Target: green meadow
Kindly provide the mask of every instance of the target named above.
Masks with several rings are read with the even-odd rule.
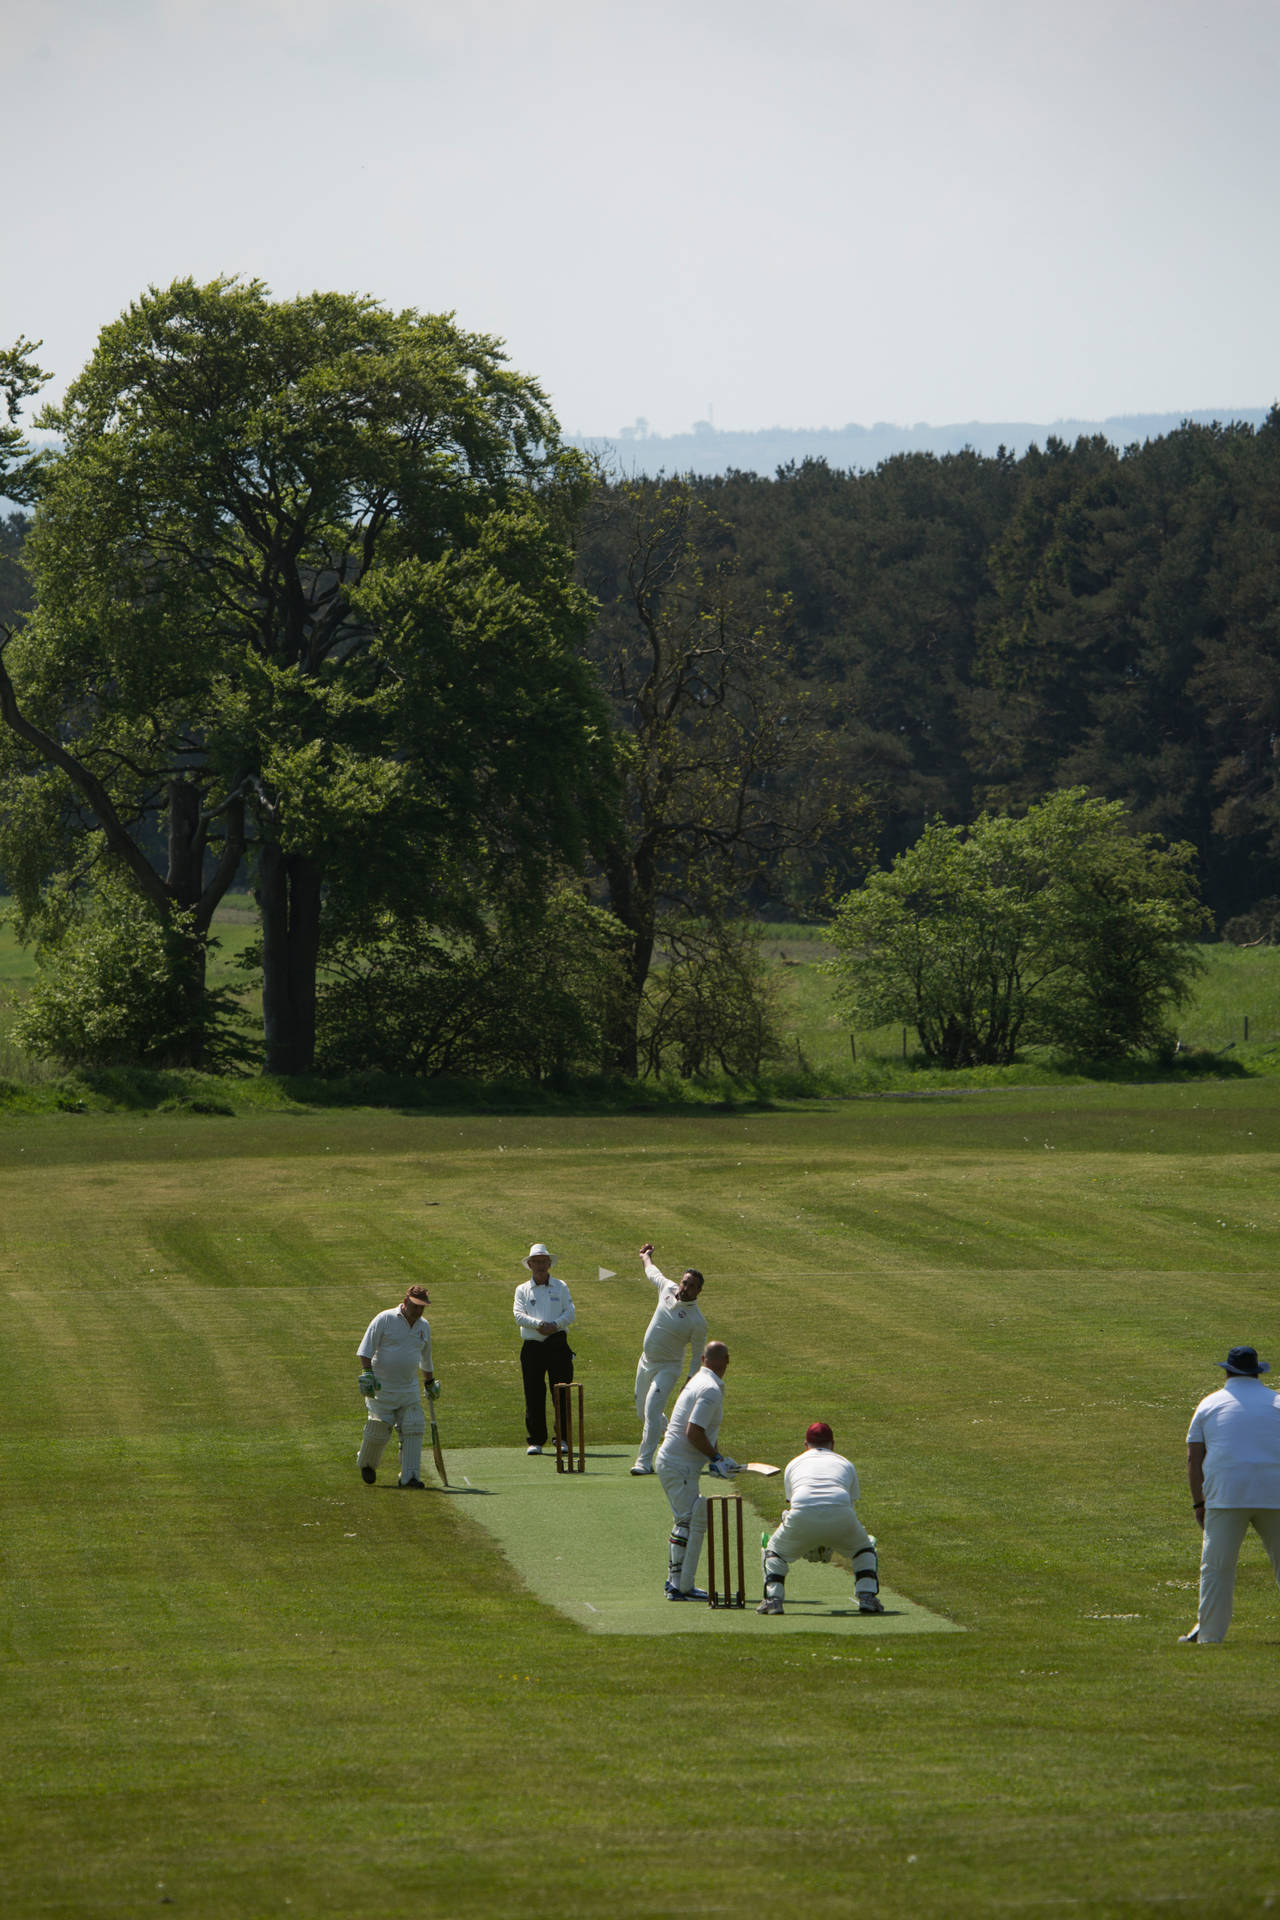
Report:
[[[1262,1079],[1156,1087],[1064,1087],[852,1100],[785,1111],[547,1117],[354,1111],[14,1115],[0,1122],[0,1410],[5,1456],[0,1677],[5,1755],[0,1881],[7,1920],[41,1916],[441,1916],[857,1915],[1250,1914],[1280,1902],[1279,1595],[1256,1541],[1245,1547],[1232,1635],[1221,1649],[1177,1646],[1194,1617],[1198,1544],[1183,1469],[1185,1423],[1229,1345],[1248,1340],[1279,1361],[1280,1096]],[[636,1440],[631,1375],[651,1300],[634,1253],[650,1237],[663,1264],[704,1268],[709,1322],[731,1347],[723,1444],[738,1457],[786,1461],[819,1415],[858,1465],[887,1589],[956,1630],[893,1633],[872,1620],[745,1634],[737,1617],[672,1632],[664,1612],[665,1514],[655,1505],[648,1608],[615,1632],[590,1632],[479,1515],[494,1451],[529,1480],[535,1534],[581,1557],[592,1489],[524,1456],[512,1295],[531,1238],[550,1241],[575,1292],[591,1451],[622,1457]],[[430,1282],[444,1452],[475,1471],[418,1496],[360,1484],[354,1348],[369,1318],[420,1277]],[[748,1479],[749,1539],[780,1510],[779,1482]]]
[[[787,1056],[827,1073],[862,1078],[900,1068],[905,1055],[901,1026],[851,1034],[835,1008],[831,980],[824,967],[834,953],[819,927],[771,927],[762,947],[778,989]],[[1182,1047],[1189,1052],[1221,1053],[1245,1067],[1272,1071],[1280,1048],[1280,947],[1240,948],[1222,942],[1200,947],[1206,970],[1195,984],[1191,1003],[1171,1018]],[[1006,1082],[1021,1075],[1043,1081],[1047,1061],[1034,1055],[1024,1068],[986,1070],[987,1079]],[[907,1032],[906,1053],[909,1061],[917,1045],[914,1033]],[[930,1077],[944,1085],[948,1076],[939,1070]]]

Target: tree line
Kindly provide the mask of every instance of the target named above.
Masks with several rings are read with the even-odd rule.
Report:
[[[111,326],[60,405],[39,416],[58,448],[33,454],[18,419],[45,379],[27,341],[0,355],[0,485],[22,505],[0,542],[0,870],[48,971],[29,1008],[31,1042],[63,1057],[260,1058],[271,1072],[398,1062],[419,1071],[554,1071],[589,1060],[622,1071],[750,1070],[768,1050],[767,996],[744,914],[818,915],[938,824],[955,828],[1075,787],[1124,805],[1135,832],[1187,843],[1217,921],[1269,910],[1277,827],[1274,727],[1280,413],[1259,429],[1198,427],[1122,452],[1097,439],[996,457],[904,455],[861,475],[807,462],[767,478],[618,480],[566,447],[538,384],[510,369],[498,343],[450,321],[336,293],[277,303],[258,282],[181,283],[148,293]],[[207,987],[209,932],[219,900],[246,870],[260,902],[263,1037],[258,1051]]]
[[[860,476],[801,466],[768,481],[730,475],[712,495],[736,531],[745,567],[788,603],[790,641],[805,672],[832,688],[848,756],[877,801],[880,862],[915,841],[928,821],[970,822],[982,811],[1018,810],[1056,789],[1078,785],[1126,805],[1137,829],[1192,844],[1205,897],[1220,925],[1275,895],[1280,801],[1276,782],[1280,640],[1280,410],[1260,428],[1187,426],[1161,440],[1118,451],[1101,438],[1032,449],[1021,458],[903,456]]]

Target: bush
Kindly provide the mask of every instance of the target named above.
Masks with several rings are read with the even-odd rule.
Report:
[[[38,955],[40,973],[15,1018],[12,1037],[29,1054],[76,1067],[202,1065],[214,1071],[242,1066],[254,1056],[246,1041],[247,1022],[233,994],[198,983],[194,991],[187,970],[192,948],[179,929],[164,924],[146,902],[123,885],[109,882],[102,885],[85,915],[68,926],[56,944]]]
[[[1248,911],[1227,921],[1222,928],[1223,939],[1233,945],[1249,947],[1260,945],[1274,946],[1280,941],[1280,898],[1268,897],[1259,901]]]
[[[417,921],[382,919],[371,933],[343,935],[326,953],[317,1009],[317,1062],[323,1072],[348,1073],[371,1069],[424,1076],[492,1079],[507,1075],[537,1081],[600,1068],[609,1018],[621,989],[626,935],[615,918],[567,887],[553,895],[535,921],[498,916],[493,923],[468,934],[447,933]]]
[[[667,962],[650,972],[639,1014],[641,1054],[646,1073],[657,1075],[672,1071],[687,1079],[717,1069],[736,1080],[756,1079],[767,1062],[781,1059],[783,1051],[778,1019],[778,988],[761,955],[761,929],[739,921],[717,921],[670,924],[663,931]]]

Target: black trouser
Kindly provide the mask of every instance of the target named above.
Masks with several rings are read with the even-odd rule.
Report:
[[[526,1431],[529,1445],[544,1445],[548,1439],[546,1385],[572,1381],[574,1355],[565,1332],[561,1330],[541,1340],[527,1340],[521,1342],[521,1367],[524,1387]]]

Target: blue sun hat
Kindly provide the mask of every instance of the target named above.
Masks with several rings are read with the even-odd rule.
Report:
[[[1270,1371],[1270,1364],[1259,1360],[1256,1349],[1250,1346],[1233,1347],[1229,1352],[1226,1361],[1216,1363],[1230,1376],[1241,1376],[1256,1377]]]

